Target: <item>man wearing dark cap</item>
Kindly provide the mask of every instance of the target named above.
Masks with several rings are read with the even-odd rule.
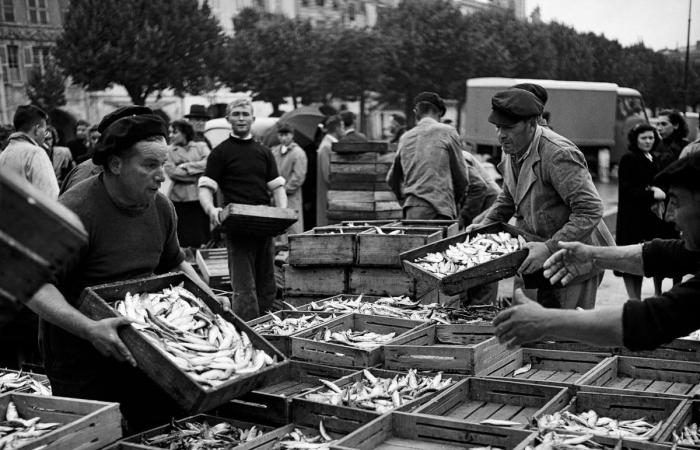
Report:
[[[288,124],[283,124],[278,127],[277,133],[280,144],[271,149],[280,175],[285,179],[284,189],[285,189],[288,201],[288,208],[295,209],[298,213],[299,218],[287,231],[282,239],[282,243],[286,244],[286,234],[295,234],[302,233],[304,229],[302,187],[305,181],[307,172],[307,157],[304,151],[294,140],[294,129]]]
[[[623,305],[596,309],[591,311],[560,311],[543,308],[518,292],[516,298],[518,305],[503,312],[495,318],[496,334],[501,342],[515,346],[545,338],[570,339],[602,346],[624,346],[633,351],[651,350],[676,338],[683,337],[700,328],[700,153],[674,162],[658,175],[653,185],[663,186],[670,199],[666,219],[673,222],[682,235],[680,240],[665,240],[657,239],[641,244],[616,247],[598,247],[576,242],[560,242],[558,251],[545,262],[545,275],[552,283],[560,281],[566,284],[594,268],[616,270],[642,276],[681,277],[690,274],[694,275],[661,295],[648,298],[643,301],[629,300]]]
[[[446,111],[444,101],[434,92],[421,92],[414,100],[414,112],[418,121],[416,127],[406,132],[400,139],[395,159],[387,175],[387,182],[403,206],[403,216],[407,219],[456,219],[460,205],[468,184],[466,163],[462,155],[463,147],[460,137],[455,128],[439,122]]]
[[[79,296],[85,287],[178,270],[187,274],[204,288],[208,289],[186,261],[177,241],[176,228],[177,221],[173,204],[157,190],[165,179],[163,166],[167,158],[166,127],[162,120],[145,109],[125,107],[118,110],[103,119],[104,131],[93,155],[93,162],[103,167],[103,173],[82,182],[59,197],[58,201],[78,215],[89,235],[88,244],[64,267],[57,271],[52,282],[43,286],[27,304],[42,318],[41,328],[45,370],[50,380],[54,395],[119,402],[130,431],[142,430],[165,422],[181,412],[165,393],[136,368],[134,359],[117,334],[119,328],[130,323],[125,317],[92,320],[77,310]]]
[[[544,107],[546,105],[548,98],[548,94],[545,88],[538,84],[532,83],[520,83],[511,87],[525,90],[535,95]],[[549,124],[551,117],[551,113],[548,111],[543,111],[538,120],[538,124],[545,127],[551,128]]]
[[[350,111],[346,110],[339,113],[344,125],[345,133],[340,139],[340,142],[367,142],[368,140],[366,136],[362,133],[356,130],[355,126],[356,118],[355,114]]]
[[[543,239],[543,242],[528,242],[529,254],[518,270],[521,275],[533,275],[542,268],[544,262],[557,248],[557,242],[576,240],[597,245],[614,245],[614,240],[602,220],[603,204],[593,183],[583,155],[572,142],[548,129],[538,125],[537,121],[544,107],[535,95],[520,88],[512,88],[496,94],[492,99],[492,111],[488,120],[495,125],[504,156],[498,167],[504,177],[503,190],[480,223],[472,225],[468,229],[499,222],[508,222],[512,217],[516,217],[516,226]],[[547,307],[572,309],[578,307],[590,309],[595,306],[596,290],[602,276],[601,270],[592,270],[580,276],[566,287],[539,287],[537,295],[538,301]]]

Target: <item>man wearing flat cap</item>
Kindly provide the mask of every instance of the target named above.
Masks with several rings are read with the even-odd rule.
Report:
[[[455,128],[439,122],[446,112],[444,101],[434,92],[421,92],[414,100],[414,112],[418,121],[416,126],[401,136],[395,159],[387,175],[387,182],[403,206],[403,216],[407,219],[457,219],[459,207],[468,184],[466,164],[462,155],[463,145]]]
[[[468,229],[499,222],[508,222],[512,217],[516,217],[516,226],[541,238],[543,242],[528,242],[529,254],[518,270],[522,276],[532,276],[542,268],[544,261],[556,251],[558,241],[579,241],[596,245],[614,245],[614,240],[602,220],[603,204],[590,175],[583,154],[571,141],[536,123],[543,110],[543,105],[535,95],[523,89],[512,88],[495,94],[492,100],[492,111],[488,120],[495,125],[504,156],[498,167],[504,177],[503,189],[480,224],[474,224]],[[545,285],[537,290],[537,300],[547,307],[572,309],[578,307],[591,310],[595,305],[596,291],[602,276],[602,270],[592,270],[581,275],[566,287]]]
[[[586,311],[559,311],[543,308],[516,291],[516,305],[495,318],[496,334],[501,342],[514,346],[546,338],[570,339],[601,346],[624,346],[633,351],[652,350],[677,338],[683,337],[700,328],[700,153],[673,163],[657,175],[653,185],[663,187],[670,199],[665,220],[673,222],[682,235],[680,240],[655,239],[646,243],[616,247],[598,247],[577,242],[560,242],[558,251],[545,262],[545,275],[550,281],[567,283],[590,271],[591,267],[614,270],[647,277],[659,276],[672,278],[693,275],[682,283],[674,285],[669,291],[640,301],[630,300],[623,304]]]
[[[166,127],[162,120],[142,107],[124,107],[105,117],[102,122],[103,133],[93,155],[93,162],[103,168],[103,172],[76,185],[59,197],[59,202],[78,215],[89,235],[88,242],[68,264],[57,271],[52,282],[43,286],[27,304],[42,319],[41,331],[45,370],[50,380],[54,395],[119,402],[129,431],[143,430],[162,423],[181,411],[160,388],[135,367],[134,358],[117,334],[118,329],[130,323],[124,316],[93,321],[77,309],[80,295],[85,287],[178,270],[187,274],[201,286],[208,289],[184,258],[175,233],[177,221],[173,204],[157,190],[164,180],[164,164],[167,158]]]
[[[287,231],[282,239],[282,243],[286,244],[286,234],[300,234],[304,231],[303,214],[303,209],[302,186],[305,182],[307,171],[307,157],[305,152],[294,140],[294,130],[292,126],[288,124],[283,124],[278,127],[277,133],[280,144],[272,148],[272,152],[280,175],[285,179],[285,183],[284,187],[288,201],[288,208],[295,209],[298,213],[299,218]]]

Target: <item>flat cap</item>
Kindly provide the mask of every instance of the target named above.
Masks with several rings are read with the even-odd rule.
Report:
[[[433,92],[429,92],[425,91],[418,94],[414,99],[414,105],[423,102],[429,103],[436,107],[440,113],[441,116],[445,114],[446,110],[444,101],[437,93]]]
[[[122,118],[131,116],[140,115],[153,114],[153,112],[150,108],[143,106],[130,105],[121,107],[103,117],[103,118],[97,126],[97,131],[103,134],[109,125]]]
[[[545,88],[537,84],[533,83],[520,83],[511,87],[525,90],[535,95],[540,101],[544,106],[547,102],[548,98],[548,94]]]
[[[677,186],[689,189],[694,192],[700,192],[700,151],[686,157],[681,158],[672,163],[659,173],[654,179],[653,184],[667,190],[669,186]]]
[[[277,130],[278,133],[292,133],[294,132],[294,128],[288,123],[282,123],[278,125]]]
[[[531,117],[541,115],[543,111],[543,104],[535,95],[528,91],[518,88],[512,88],[496,93],[492,98],[492,111],[489,116],[488,121],[496,125],[503,126],[511,126],[521,121]]]
[[[138,142],[154,136],[167,137],[167,127],[164,121],[152,112],[149,108],[137,106],[119,108],[105,117],[98,126],[98,130],[102,133],[93,153],[92,159],[95,164],[102,165],[106,163],[108,156],[129,148]]]

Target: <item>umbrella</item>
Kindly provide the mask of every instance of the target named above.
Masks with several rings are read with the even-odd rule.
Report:
[[[285,123],[291,125],[295,131],[295,140],[299,145],[303,147],[313,142],[319,125],[324,120],[325,116],[317,106],[303,106],[292,111],[283,114],[278,120],[277,124],[281,124]],[[263,142],[267,145],[273,145],[278,143],[276,135],[277,127],[275,126],[267,130],[263,136]]]

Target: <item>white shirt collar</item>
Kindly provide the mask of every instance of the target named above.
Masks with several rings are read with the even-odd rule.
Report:
[[[238,136],[236,136],[232,131],[230,135],[230,136],[241,140],[252,140],[253,138],[253,137],[252,133],[248,133],[248,135],[242,138]]]

